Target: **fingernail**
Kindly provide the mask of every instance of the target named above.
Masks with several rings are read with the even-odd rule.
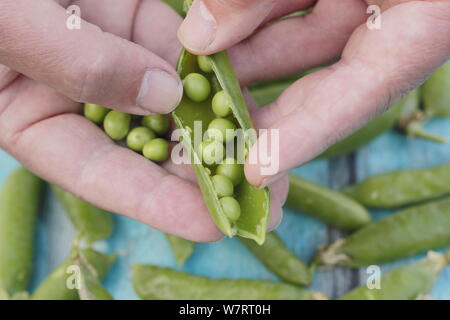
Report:
[[[195,1],[186,18],[181,25],[178,32],[178,36],[183,45],[190,51],[196,53],[200,53],[204,50],[209,47],[214,40],[217,26],[216,20],[203,1]]]
[[[281,172],[277,174],[276,175],[264,178],[261,183],[259,187],[261,189],[266,187],[278,181],[279,180],[283,177],[284,177],[286,173],[285,172]]]
[[[168,113],[175,109],[181,100],[183,93],[183,87],[181,81],[178,76],[175,76],[163,70],[150,70],[145,72],[137,99],[137,104],[140,108],[157,113]]]

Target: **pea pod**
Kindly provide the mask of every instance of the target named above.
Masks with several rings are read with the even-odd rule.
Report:
[[[345,189],[344,192],[348,195],[364,205],[370,207],[387,209],[399,207],[437,198],[450,193],[450,164],[446,164],[427,169],[417,170],[401,170],[374,176],[360,183]]]
[[[361,205],[341,192],[335,191],[312,182],[290,174],[289,179],[289,191],[286,206],[323,221],[330,225],[347,230],[354,230],[370,223],[371,219],[369,212]]]
[[[2,290],[11,296],[18,292],[26,290],[28,285],[32,266],[33,251],[36,220],[39,210],[41,195],[44,188],[44,183],[38,178],[30,172],[23,168],[19,168],[8,177],[0,193],[0,290]]]
[[[136,292],[139,297],[145,300],[257,300],[299,300],[324,299],[324,294],[313,292],[288,284],[274,282],[242,279],[238,280],[222,279],[213,280],[205,277],[192,275],[171,269],[154,266],[136,265],[133,268],[133,285]]]
[[[67,284],[69,277],[73,276],[70,272],[70,267],[75,265],[73,253],[60,264],[39,286],[32,295],[32,300],[79,300],[79,294],[75,287],[73,290],[68,288]],[[105,255],[90,249],[86,249],[81,251],[90,265],[96,270],[99,279],[102,279],[107,273],[115,259],[115,255]]]
[[[300,285],[310,285],[312,281],[312,272],[295,254],[288,250],[280,238],[273,232],[266,234],[266,240],[264,244],[260,246],[253,241],[245,239],[240,239],[254,255],[271,271],[281,279],[289,283]]]
[[[427,117],[450,117],[450,59],[432,75],[425,83],[422,88],[422,96],[424,105],[425,113]]]
[[[166,237],[169,242],[170,245],[175,259],[178,265],[182,266],[184,265],[186,261],[192,254],[195,248],[196,243],[192,241],[186,240],[166,233]]]
[[[237,235],[255,240],[258,244],[264,243],[265,234],[269,219],[270,203],[269,189],[257,189],[245,180],[234,188],[234,195],[240,206],[241,213],[237,221],[228,217],[215,190],[211,177],[215,172],[217,165],[206,166],[201,161],[202,155],[194,141],[201,141],[209,123],[216,118],[211,106],[211,95],[204,102],[195,102],[185,95],[177,108],[173,113],[174,122],[181,131],[183,144],[190,155],[195,173],[205,201],[214,222],[224,234],[231,237]],[[248,152],[250,146],[256,142],[256,134],[251,130],[253,126],[238,82],[226,52],[220,52],[209,57],[213,73],[203,73],[197,63],[197,57],[183,49],[178,64],[177,69],[182,79],[193,73],[201,74],[210,79],[214,92],[224,91],[228,97],[233,116],[233,120],[243,130],[244,140],[243,147]],[[196,132],[194,125],[199,120],[202,124],[201,132]],[[241,154],[245,154],[245,150],[239,150]],[[195,135],[200,133],[200,137]]]
[[[163,0],[163,2],[164,2],[173,8],[179,15],[184,16],[184,11],[183,0]]]
[[[422,205],[409,208],[387,217],[357,231],[348,237],[337,241],[319,255],[322,264],[329,265],[337,264],[352,267],[359,267],[387,262],[410,256],[431,250],[450,246],[450,197],[439,201],[431,202]]]
[[[76,253],[74,259],[75,264],[80,268],[81,279],[81,283],[78,292],[79,296],[81,300],[113,300],[113,298],[108,291],[104,288],[100,282],[100,278],[98,273],[94,266],[91,265],[83,251],[77,248]]]
[[[449,262],[448,258],[441,254],[434,252],[430,252],[427,258],[417,263],[415,263],[392,270],[383,276],[381,280],[379,289],[370,289],[365,285],[355,289],[339,299],[341,300],[415,300],[427,294],[433,287],[439,274]]]
[[[89,242],[106,239],[110,236],[113,230],[113,218],[111,214],[92,205],[79,199],[72,194],[56,186],[52,186],[52,190],[68,215],[69,218],[79,233],[82,238]]]
[[[394,127],[402,109],[405,98],[398,102],[385,113],[374,119],[365,126],[348,137],[332,146],[321,155],[320,158],[332,158],[355,151]]]

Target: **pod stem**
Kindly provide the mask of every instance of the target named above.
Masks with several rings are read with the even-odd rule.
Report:
[[[319,253],[319,260],[322,265],[329,266],[335,265],[343,261],[347,261],[350,260],[349,256],[343,253],[339,253],[338,250],[344,244],[346,240],[344,239],[340,239],[326,248]]]
[[[448,143],[446,139],[442,137],[426,132],[423,127],[423,123],[418,121],[412,121],[406,126],[406,130],[407,135],[435,142],[439,143],[446,144]]]

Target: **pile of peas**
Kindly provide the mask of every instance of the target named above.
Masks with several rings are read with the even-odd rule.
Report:
[[[86,118],[97,124],[102,125],[106,134],[114,140],[119,141],[125,139],[127,146],[132,150],[141,154],[146,158],[155,162],[163,162],[167,160],[169,156],[169,144],[167,140],[163,138],[169,132],[170,126],[168,115],[153,115],[141,117],[135,117],[129,114],[115,110],[111,110],[99,105],[93,104],[85,104],[84,110],[84,114]],[[137,119],[138,126],[133,126]]]
[[[230,106],[230,100],[225,92],[222,90],[215,93],[212,99],[212,110],[217,117],[208,124],[207,135],[208,139],[204,141],[199,145],[198,150],[203,162],[209,165],[216,165],[215,172],[211,179],[216,193],[218,197],[225,215],[232,221],[236,221],[240,218],[241,210],[239,202],[233,197],[235,188],[243,181],[244,177],[243,165],[237,163],[236,159],[231,157],[224,159],[226,153],[224,145],[233,140],[235,136],[236,125],[228,118],[232,116],[232,110]],[[203,75],[199,73],[191,73],[183,79],[184,93],[191,100],[195,102],[204,102],[210,97],[212,90],[210,81]],[[198,56],[197,60],[200,70],[207,74],[213,71],[210,59],[206,56]]]

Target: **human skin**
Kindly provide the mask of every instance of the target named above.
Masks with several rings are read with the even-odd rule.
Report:
[[[175,33],[182,19],[166,5],[157,0],[95,0],[62,1],[1,0],[0,8],[0,147],[41,177],[73,193],[80,198],[104,209],[123,214],[166,232],[195,241],[216,241],[223,237],[211,220],[190,166],[178,166],[169,161],[160,166],[129,150],[115,144],[96,126],[81,115],[83,102],[95,103],[132,114],[168,113],[175,108],[182,94],[182,87],[174,66],[181,48]],[[272,187],[272,229],[280,220],[288,186],[286,180]],[[83,20],[80,30],[69,30],[66,26],[68,15],[64,8],[72,4],[80,6]]]
[[[245,171],[247,179],[256,186],[262,187],[272,184],[285,176],[289,170],[303,164],[319,155],[331,145],[347,136],[384,111],[402,96],[422,83],[433,71],[450,57],[450,1],[365,0],[257,0],[195,0],[187,17],[178,31],[179,39],[188,50],[196,54],[205,55],[229,48],[234,65],[242,84],[277,77],[306,70],[312,67],[329,63],[334,64],[297,81],[281,95],[277,101],[263,109],[251,113],[256,125],[261,128],[279,129],[279,169],[269,175],[263,175],[261,169],[265,164],[246,164]],[[368,5],[378,5],[382,10],[380,30],[371,30],[366,26]],[[272,21],[286,14],[307,8],[315,4],[315,8],[311,14],[305,16]],[[266,138],[262,136],[248,158],[253,159],[253,154],[266,143]]]

